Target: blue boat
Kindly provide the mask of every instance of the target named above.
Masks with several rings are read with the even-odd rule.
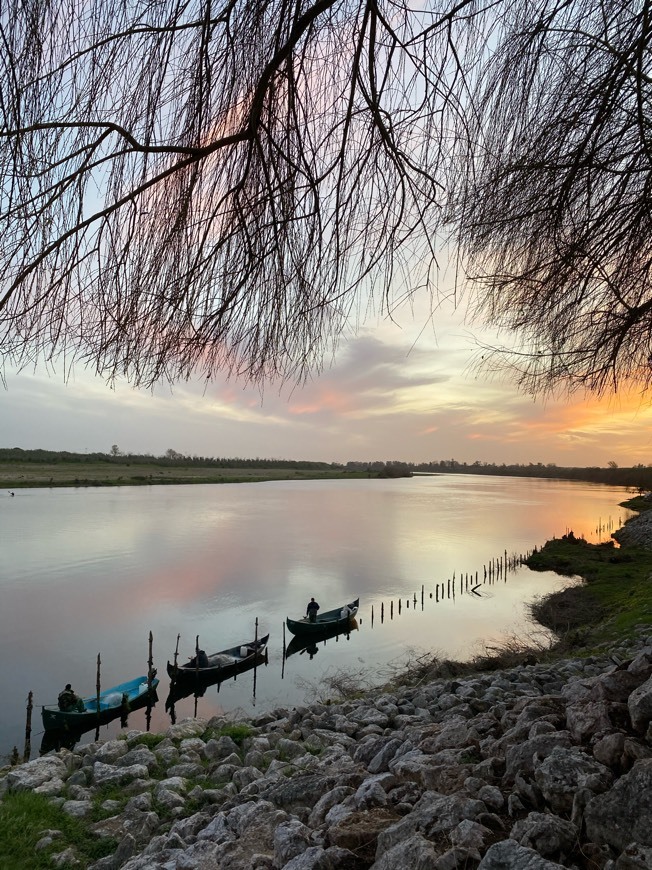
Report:
[[[105,724],[132,710],[144,706],[148,700],[156,702],[156,688],[160,681],[154,677],[149,684],[147,674],[112,687],[100,693],[98,702],[98,696],[83,698],[84,711],[75,710],[63,711],[56,706],[42,706],[43,725],[46,730],[65,730],[75,732],[84,732],[99,724]]]

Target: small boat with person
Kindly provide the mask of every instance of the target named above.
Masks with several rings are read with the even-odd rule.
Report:
[[[308,653],[311,660],[318,651],[317,643],[325,646],[327,641],[333,639],[336,643],[341,638],[350,639],[351,633],[358,630],[358,624],[356,618],[352,617],[347,627],[343,630],[337,627],[329,629],[321,629],[313,634],[307,635],[295,635],[290,641],[285,650],[285,657],[286,659],[293,655]]]
[[[266,654],[261,653],[257,656],[250,656],[233,668],[222,668],[216,672],[212,670],[208,673],[198,675],[194,678],[183,677],[179,679],[171,679],[169,694],[165,702],[165,712],[172,712],[176,703],[192,696],[196,699],[203,697],[209,688],[215,687],[218,694],[222,685],[231,681],[235,681],[255,668],[267,666],[268,660]]]
[[[109,688],[95,696],[82,698],[82,702],[76,709],[62,710],[57,706],[48,705],[42,706],[42,721],[45,729],[83,733],[100,724],[105,724],[133,710],[145,706],[147,702],[156,703],[156,688],[160,681],[155,677],[148,681],[148,675],[143,675]]]
[[[340,633],[346,633],[350,628],[351,622],[357,613],[359,604],[359,597],[353,601],[334,609],[317,614],[313,622],[306,616],[299,620],[287,618],[286,623],[289,631],[296,636],[318,636],[326,631],[331,631],[335,634]]]
[[[265,659],[269,634],[260,638],[208,655],[200,651],[185,664],[180,665],[167,661],[167,672],[173,682],[206,681],[220,682],[239,672],[245,670],[257,663],[262,663]]]

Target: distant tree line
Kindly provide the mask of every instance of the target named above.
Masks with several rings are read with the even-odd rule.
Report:
[[[345,464],[300,460],[254,458],[189,456],[172,449],[161,455],[124,453],[114,444],[109,452],[78,453],[66,451],[51,451],[40,449],[0,448],[0,462],[57,464],[55,463],[78,463],[137,464],[170,467],[259,468],[288,468],[307,471],[334,470],[369,473],[377,477],[408,477],[415,473],[432,474],[475,474],[572,480],[630,487],[645,491],[652,491],[652,465],[637,464],[631,467],[619,467],[613,460],[605,467],[560,467],[553,463],[497,464],[477,461],[470,463],[447,459],[418,463],[411,463],[398,460],[350,461]]]
[[[292,468],[302,470],[319,470],[342,468],[342,464],[300,460],[228,458],[197,456],[189,456],[172,449],[167,450],[164,455],[140,454],[124,453],[114,445],[109,453],[97,452],[79,453],[64,451],[51,451],[40,449],[27,450],[19,448],[0,448],[0,462],[41,463],[45,464],[68,463],[88,464],[101,462],[109,464],[133,464],[157,466],[235,468]]]
[[[652,490],[652,465],[637,464],[631,467],[619,467],[613,460],[605,467],[592,466],[588,467],[560,467],[553,463],[498,464],[476,461],[472,463],[460,462],[453,459],[418,463],[408,463],[397,461],[387,462],[377,461],[369,463],[361,462],[348,462],[345,467],[352,471],[364,469],[377,473],[386,472],[383,476],[406,476],[397,474],[401,470],[406,473],[446,474],[480,474],[498,476],[532,477],[536,478],[574,480],[613,485],[619,485],[647,491]],[[393,474],[387,473],[391,469]]]

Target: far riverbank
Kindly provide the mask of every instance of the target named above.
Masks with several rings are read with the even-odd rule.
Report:
[[[40,487],[118,486],[247,483],[286,480],[318,480],[367,478],[379,476],[377,472],[330,470],[316,470],[296,468],[271,468],[239,467],[219,468],[199,466],[154,466],[124,459],[125,461],[73,463],[0,463],[0,489],[13,490],[24,488]]]

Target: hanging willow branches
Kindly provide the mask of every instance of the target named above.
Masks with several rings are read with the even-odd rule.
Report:
[[[0,352],[7,363],[20,365],[37,358],[78,360],[110,379],[124,376],[143,386],[226,370],[259,382],[276,376],[299,380],[320,366],[325,351],[371,298],[386,311],[419,286],[436,292],[439,235],[460,246],[479,316],[521,334],[528,350],[519,359],[521,384],[532,391],[564,382],[600,390],[629,377],[650,381],[649,201],[649,9],[645,3],[535,2],[429,2],[423,10],[387,0],[305,0],[71,1],[7,0],[0,9]]]
[[[652,381],[652,209],[651,170],[652,24],[649,2],[616,2],[524,3],[515,8],[512,28],[487,65],[474,98],[475,111],[459,137],[467,140],[466,165],[474,170],[460,173],[453,192],[456,227],[470,274],[477,280],[476,313],[522,338],[521,351],[506,358],[516,367],[518,382],[530,393],[562,384],[572,389],[580,386],[601,394],[630,380],[647,389]],[[484,360],[501,365],[506,359],[494,348]]]

